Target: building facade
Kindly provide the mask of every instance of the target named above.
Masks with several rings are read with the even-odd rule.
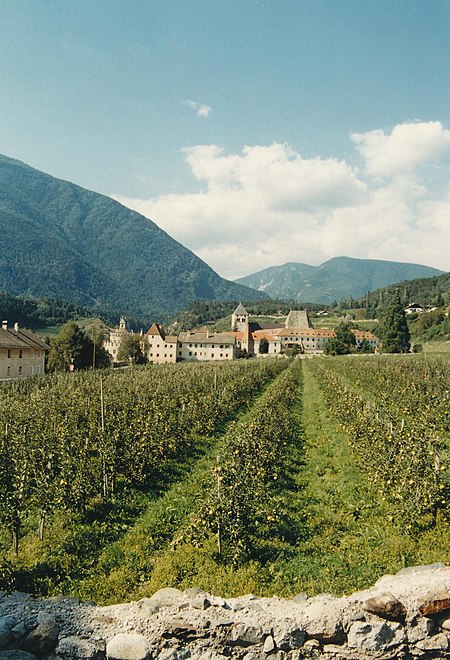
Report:
[[[176,363],[178,355],[177,353],[178,343],[177,336],[170,336],[166,335],[161,325],[154,322],[144,337],[144,352],[147,358],[148,362],[156,364],[161,363]]]
[[[319,354],[323,352],[327,342],[336,336],[334,330],[313,328],[306,310],[291,310],[287,318],[284,326],[261,327],[258,323],[249,323],[249,315],[241,302],[232,315],[230,332],[215,333],[206,328],[190,332],[182,332],[177,336],[166,336],[162,327],[158,324],[153,324],[145,336],[146,346],[145,350],[149,362],[156,363],[172,362],[185,360],[190,361],[231,360],[241,356],[280,355],[291,349],[296,349],[303,354]],[[378,345],[378,339],[371,333],[353,329],[358,347],[365,339],[374,350]],[[263,341],[265,346],[262,353]],[[295,326],[296,322],[302,325]]]
[[[33,333],[25,329],[21,329],[17,323],[11,329],[8,325],[8,321],[3,321],[0,331],[0,381],[16,379],[29,377],[37,375],[43,375],[45,372],[45,359],[46,353],[51,348],[42,339]]]
[[[103,343],[103,347],[110,355],[113,363],[118,363],[118,352],[123,338],[127,335],[132,334],[128,330],[126,324],[126,317],[121,315],[118,328],[110,329],[109,336]]]

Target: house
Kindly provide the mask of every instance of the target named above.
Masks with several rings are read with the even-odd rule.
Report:
[[[178,360],[199,361],[220,360],[218,361],[233,360],[235,357],[236,346],[237,347],[235,334],[231,332],[213,333],[205,328],[199,331],[191,332],[183,332],[178,335],[178,343],[177,356]]]
[[[407,314],[422,313],[424,310],[423,306],[417,303],[412,303],[404,309],[405,313]]]
[[[30,331],[20,328],[16,322],[12,328],[8,327],[8,322],[3,320],[0,332],[0,381],[28,377],[36,375],[43,375],[45,372],[45,358],[46,352],[51,348],[42,339]]]
[[[161,325],[154,322],[144,337],[144,349],[148,362],[156,364],[161,363],[173,363],[177,361],[177,351],[178,341],[176,336],[170,336],[166,335]]]

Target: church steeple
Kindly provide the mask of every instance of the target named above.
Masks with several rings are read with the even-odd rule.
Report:
[[[248,326],[249,320],[249,314],[240,302],[234,313],[233,311],[231,325],[233,331],[240,331],[244,332]]]

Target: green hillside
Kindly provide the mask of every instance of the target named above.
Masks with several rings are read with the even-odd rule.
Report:
[[[369,307],[375,310],[382,302],[384,297],[391,294],[396,290],[400,291],[401,298],[405,306],[413,303],[417,303],[423,306],[441,306],[450,303],[450,273],[443,273],[443,274],[431,277],[419,278],[400,282],[394,285],[381,288],[371,292],[362,302],[367,302]]]
[[[2,240],[0,244],[0,288],[13,295],[49,296],[90,307],[152,319],[165,319],[196,299],[257,300],[266,296],[223,279],[201,260],[146,218],[109,198],[45,174],[18,161],[0,155],[0,229]]]

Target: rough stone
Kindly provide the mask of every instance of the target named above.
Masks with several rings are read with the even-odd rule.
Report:
[[[75,658],[78,660],[96,660],[104,657],[105,647],[105,643],[102,641],[97,641],[75,636],[67,636],[60,639],[56,649],[56,655],[64,660],[72,660]]]
[[[211,606],[210,600],[203,594],[197,594],[191,598],[190,596],[189,605],[195,609],[205,610]]]
[[[231,618],[220,617],[214,621],[213,626],[215,628],[224,628],[232,626],[235,622],[235,620]]]
[[[423,639],[417,642],[416,645],[421,651],[439,651],[446,651],[449,646],[449,640],[447,636],[443,633],[439,633],[431,637]]]
[[[277,648],[284,650],[291,650],[303,646],[306,636],[305,631],[300,628],[295,620],[287,619],[277,621],[273,628],[273,635]]]
[[[419,602],[418,609],[421,614],[425,616],[430,616],[441,613],[450,609],[450,595],[448,590],[441,590],[439,591],[431,591]]]
[[[431,635],[435,632],[435,625],[431,619],[416,614],[407,621],[407,633],[408,641],[413,644]]]
[[[12,628],[13,638],[15,639],[19,639],[26,636],[30,630],[24,621],[20,621],[19,623]]]
[[[445,568],[445,564],[441,562],[437,562],[429,565],[420,565],[408,567],[399,570],[395,575],[402,576],[408,576],[414,573],[424,573],[440,569]]]
[[[5,616],[0,618],[0,649],[7,647],[13,635],[12,629],[17,625],[17,620],[15,616]]]
[[[45,655],[52,651],[57,641],[59,632],[59,627],[56,621],[50,617],[43,617],[41,621],[36,628],[29,633],[26,637],[21,640],[20,646],[23,650],[35,653],[39,655]]]
[[[406,636],[404,628],[398,623],[392,623],[373,621],[367,622],[355,622],[350,628],[347,643],[349,648],[360,649],[371,651],[384,651],[401,644],[406,640]]]
[[[311,599],[306,602],[299,618],[302,627],[309,637],[313,638],[325,643],[339,643],[345,640],[345,636],[342,619],[342,605],[338,599],[327,594],[322,596]]]
[[[231,645],[248,646],[262,643],[264,639],[264,631],[261,625],[251,620],[247,620],[235,624],[230,629],[226,639],[227,643]]]
[[[164,638],[174,637],[183,639],[201,637],[205,634],[205,629],[209,628],[210,622],[206,619],[196,619],[191,621],[179,618],[177,619],[172,619],[169,624],[164,630],[162,634]]]
[[[141,635],[137,634],[119,633],[112,638],[107,644],[106,648],[106,652],[108,660],[146,660],[150,655],[150,648],[146,639]]]
[[[43,656],[36,646],[23,648],[23,642],[57,623],[60,628],[59,639],[45,656],[45,660],[106,660],[106,641],[122,635],[128,640],[136,636],[145,646],[144,660],[244,660],[357,660],[394,660],[444,658],[450,660],[450,610],[441,610],[442,601],[450,597],[450,568],[425,568],[397,576],[385,576],[367,590],[340,598],[325,595],[317,596],[298,602],[281,598],[257,598],[251,595],[245,595],[226,601],[195,588],[186,592],[169,589],[137,602],[101,607],[75,603],[65,598],[52,600],[23,597],[18,593],[0,598],[0,629],[8,640],[0,654],[0,660],[42,660]],[[379,613],[395,613],[396,600],[409,612],[403,624]],[[435,613],[424,616],[417,608],[431,602]],[[372,598],[378,601],[383,600],[379,609],[370,607]],[[211,604],[205,611],[203,598]],[[119,660],[128,658],[124,651]],[[200,608],[192,606],[199,599]],[[42,635],[49,643],[50,635]]]
[[[303,603],[308,600],[308,596],[306,592],[302,592],[293,596],[292,601],[298,603]]]
[[[263,651],[266,653],[270,653],[274,651],[276,647],[275,648],[275,643],[274,639],[272,635],[268,635],[265,640],[264,642]]]
[[[381,617],[391,620],[403,619],[406,615],[407,611],[404,605],[391,593],[386,592],[371,598],[364,602],[362,606],[363,610]]]
[[[150,614],[157,612],[163,608],[168,607],[176,607],[183,603],[189,602],[188,597],[183,592],[178,589],[168,587],[161,589],[153,594],[150,598],[145,598],[138,601],[141,608],[145,610]]]
[[[183,593],[190,598],[192,598],[199,595],[205,595],[205,591],[198,587],[193,587],[186,589]]]

